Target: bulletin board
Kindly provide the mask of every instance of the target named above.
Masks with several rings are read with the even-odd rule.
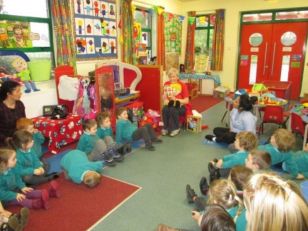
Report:
[[[165,27],[164,32],[165,30],[165,51],[166,53],[171,52],[177,52],[179,55],[181,52],[181,45],[182,27],[182,23],[184,19],[184,16],[177,15],[170,13],[165,12],[167,13],[164,13]]]
[[[76,53],[77,59],[93,59],[110,57],[111,58],[117,58],[117,34],[116,11],[116,0],[73,0],[74,4],[74,11],[75,21],[74,25],[75,29],[75,41]]]

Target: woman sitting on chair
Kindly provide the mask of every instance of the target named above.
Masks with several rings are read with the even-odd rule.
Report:
[[[164,85],[164,93],[163,97],[164,105],[162,112],[162,116],[164,124],[164,128],[162,130],[162,135],[166,135],[169,133],[170,136],[175,136],[179,133],[180,129],[180,124],[179,120],[180,116],[185,115],[186,111],[186,106],[189,102],[189,95],[188,90],[186,84],[179,80],[178,74],[180,74],[176,68],[170,68],[168,72],[168,76],[169,80]]]
[[[243,94],[236,98],[233,102],[233,108],[230,114],[230,128],[220,127],[216,127],[213,131],[214,135],[206,135],[205,138],[210,141],[213,141],[219,143],[225,143],[230,144],[234,142],[237,133],[243,131],[248,131],[256,134],[256,124],[257,120],[256,116],[252,113],[253,105],[255,102],[255,98],[251,99],[247,94]]]

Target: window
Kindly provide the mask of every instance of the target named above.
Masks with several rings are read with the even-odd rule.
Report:
[[[0,0],[0,49],[11,50],[19,50],[25,52],[31,59],[42,58],[47,58],[52,60],[52,40],[51,31],[52,31],[50,14],[48,2],[47,0]]]
[[[211,60],[212,48],[213,38],[214,32],[215,16],[216,15],[213,14],[209,15],[200,15],[196,16],[196,21],[195,42],[195,65],[196,63],[195,70],[197,72],[203,72],[209,69],[209,60]]]
[[[140,63],[145,64],[147,61],[147,58],[152,56],[152,11],[144,8],[136,7],[135,11],[134,12],[134,35],[133,35],[137,49],[137,58],[141,56],[143,56],[146,60],[142,59],[144,61],[137,61]],[[146,58],[144,57],[147,56]]]

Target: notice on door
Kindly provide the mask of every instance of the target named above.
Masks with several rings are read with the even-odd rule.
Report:
[[[247,55],[241,55],[240,58],[240,66],[247,66],[248,64],[248,60],[249,56]]]

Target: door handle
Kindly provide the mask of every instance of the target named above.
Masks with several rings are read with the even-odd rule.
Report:
[[[271,78],[273,76],[274,68],[275,58],[276,46],[276,42],[274,42],[273,54],[272,61],[271,74]]]
[[[267,59],[267,54],[268,44],[266,41],[265,52],[264,64],[263,69],[263,78],[265,74],[265,69],[269,66],[266,65]]]

